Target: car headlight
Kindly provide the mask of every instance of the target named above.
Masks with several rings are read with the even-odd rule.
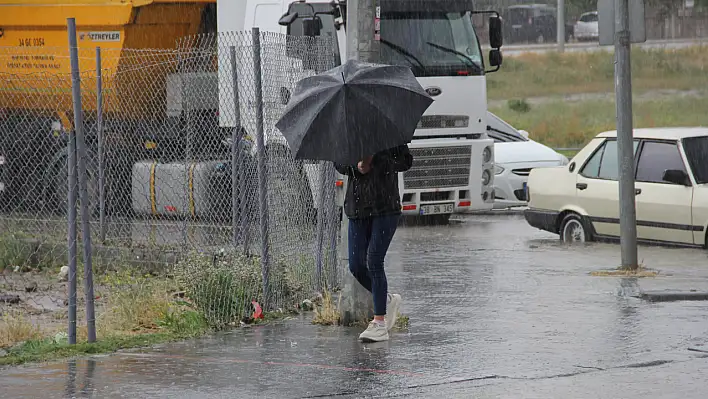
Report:
[[[492,177],[489,169],[485,169],[483,172],[482,177],[482,185],[487,186],[490,182]]]
[[[495,175],[499,175],[503,173],[505,169],[502,166],[498,165],[494,165],[494,171]]]

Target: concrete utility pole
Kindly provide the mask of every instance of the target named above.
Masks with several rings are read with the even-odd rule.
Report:
[[[375,6],[375,0],[347,0],[346,30],[347,34],[347,58],[368,62],[377,62],[379,58],[379,45],[374,36],[376,11]],[[339,247],[340,257],[346,271],[343,275],[343,288],[341,293],[340,314],[340,322],[345,325],[349,325],[359,322],[368,322],[373,316],[373,302],[371,294],[357,282],[348,270],[348,234],[349,222],[347,216],[343,215],[341,234],[341,243]],[[345,179],[345,193],[348,183]]]
[[[563,53],[565,46],[565,0],[558,0],[557,11],[557,40],[558,52]]]
[[[617,128],[617,138],[619,174],[619,199],[621,262],[621,268],[634,270],[638,268],[637,236],[634,174],[633,128],[632,113],[632,85],[631,78],[629,0],[615,0],[615,54],[616,60],[615,64]]]

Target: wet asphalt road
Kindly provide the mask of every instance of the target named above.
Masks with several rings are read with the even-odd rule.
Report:
[[[403,312],[411,318],[409,330],[394,333],[390,342],[364,345],[355,340],[360,329],[313,326],[304,319],[287,321],[276,325],[242,329],[205,339],[162,346],[151,350],[0,370],[0,397],[193,398],[415,397],[546,398],[705,398],[708,355],[688,348],[708,350],[708,302],[647,303],[631,296],[643,290],[672,289],[708,290],[707,253],[701,250],[642,247],[639,254],[647,267],[660,270],[662,277],[643,279],[588,276],[591,271],[616,267],[619,257],[618,244],[594,244],[573,249],[559,244],[555,236],[530,228],[520,215],[464,217],[464,222],[442,227],[406,227],[398,231],[387,265],[390,289],[404,296]]]

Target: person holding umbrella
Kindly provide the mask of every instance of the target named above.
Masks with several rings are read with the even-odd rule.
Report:
[[[345,201],[345,213],[350,220],[349,232],[349,267],[353,275],[373,296],[375,317],[359,338],[366,341],[386,341],[389,337],[388,331],[394,326],[401,301],[400,295],[389,295],[384,266],[384,258],[396,230],[401,213],[401,201],[397,175],[412,168],[413,158],[408,148],[422,115],[433,101],[420,84],[409,67],[366,63],[350,59],[344,64],[319,74],[299,80],[276,127],[281,131],[296,159],[329,161],[349,180]]]
[[[384,259],[397,228],[401,213],[401,205],[398,181],[398,173],[404,172],[412,167],[413,158],[406,144],[392,149],[381,151],[360,161],[356,166],[334,165],[338,172],[350,178],[345,199],[344,211],[349,220],[349,269],[358,282],[373,295],[374,318],[359,338],[364,341],[384,341],[389,339],[389,331],[395,324],[402,299],[400,295],[388,293],[388,285],[384,265]]]

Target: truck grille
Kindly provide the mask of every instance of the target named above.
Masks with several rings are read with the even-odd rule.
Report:
[[[411,153],[414,159],[411,169],[404,173],[404,184],[406,189],[418,189],[441,188],[463,187],[468,185],[470,170],[471,147],[467,146],[462,146],[458,147],[442,147],[411,149]]]

